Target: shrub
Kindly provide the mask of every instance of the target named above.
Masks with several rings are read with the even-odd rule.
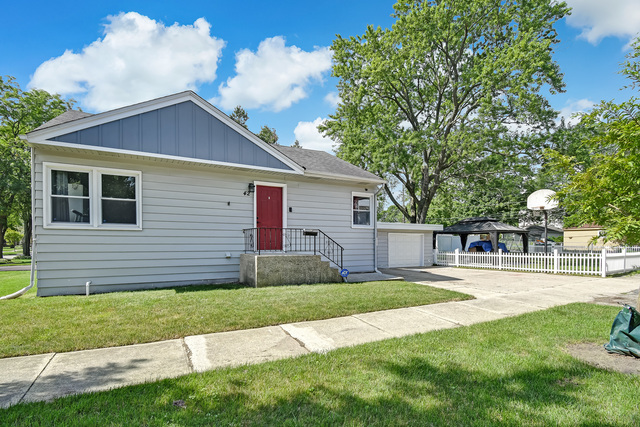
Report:
[[[5,235],[5,239],[7,242],[9,246],[14,247],[23,239],[23,234],[16,231],[12,229],[10,229],[6,231]]]

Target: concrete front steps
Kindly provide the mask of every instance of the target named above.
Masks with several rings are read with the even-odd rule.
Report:
[[[240,254],[240,282],[249,286],[257,287],[319,283],[331,283],[343,281],[338,269],[332,267],[328,261],[323,261],[320,255],[307,255],[279,253],[272,254]]]

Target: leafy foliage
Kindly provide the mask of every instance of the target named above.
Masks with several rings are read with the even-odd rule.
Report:
[[[239,105],[234,108],[234,109],[232,113],[229,117],[246,129],[248,129],[246,122],[249,120],[248,113]]]
[[[275,129],[273,128],[269,128],[269,127],[265,125],[263,126],[262,126],[261,130],[257,135],[259,138],[266,142],[270,144],[277,144],[278,139],[279,139]]]
[[[640,244],[640,99],[634,97],[620,104],[602,101],[591,113],[582,117],[582,124],[593,131],[590,137],[584,139],[575,153],[563,153],[551,149],[546,155],[557,170],[567,176],[568,180],[558,193],[561,204],[569,214],[565,225],[576,226],[587,224],[597,224],[605,228],[604,240],[633,245]],[[632,82],[630,87],[637,87],[640,83],[640,65],[638,61],[640,57],[640,40],[637,40],[621,72]]]
[[[10,246],[14,247],[19,244],[23,237],[24,237],[22,233],[19,232],[12,229],[9,229],[5,234],[5,239]]]
[[[532,133],[549,130],[555,114],[539,91],[546,86],[553,92],[562,90],[563,86],[560,70],[551,57],[557,38],[553,25],[568,12],[566,3],[546,0],[477,0],[462,2],[447,0],[415,1],[400,1],[394,6],[396,21],[390,30],[368,27],[364,35],[346,39],[340,36],[333,43],[334,60],[333,75],[339,78],[340,103],[336,112],[319,130],[339,143],[338,155],[381,176],[397,180],[410,198],[407,204],[399,202],[389,185],[385,186],[386,194],[401,213],[412,222],[423,223],[436,196],[450,181],[469,176],[469,168],[481,166],[491,154],[516,156],[523,150],[532,151],[531,140],[513,128],[522,124]]]
[[[19,139],[19,135],[27,133],[71,108],[75,104],[73,100],[64,100],[58,95],[52,95],[43,90],[33,89],[27,92],[23,92],[13,77],[0,77],[0,250],[2,244],[1,240],[9,224],[9,218],[13,215],[19,216],[23,222],[27,240],[30,240],[31,226],[31,188],[30,151],[27,145]],[[29,245],[24,244],[24,255],[29,255]]]

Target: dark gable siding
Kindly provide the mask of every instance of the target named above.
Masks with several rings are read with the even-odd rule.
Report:
[[[182,103],[74,132],[53,138],[50,140],[61,142],[158,154],[170,155],[197,159],[208,160],[287,170],[291,168],[192,102],[188,101]]]

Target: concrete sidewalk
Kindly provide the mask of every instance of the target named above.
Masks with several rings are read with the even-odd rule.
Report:
[[[66,395],[105,390],[224,367],[258,363],[316,352],[325,352],[338,348],[407,335],[474,324],[575,302],[588,302],[600,297],[613,296],[638,290],[638,277],[608,278],[567,276],[433,267],[426,269],[396,269],[383,272],[396,276],[403,276],[407,280],[475,295],[475,300],[445,303],[359,314],[339,318],[295,323],[255,329],[185,337],[181,339],[121,347],[0,359],[0,407],[7,407],[22,402],[50,400]]]

